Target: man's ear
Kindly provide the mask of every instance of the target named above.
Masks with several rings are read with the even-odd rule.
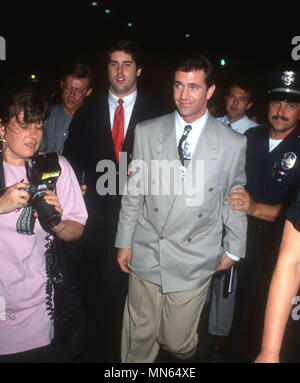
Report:
[[[253,106],[253,102],[249,102],[246,109],[247,111]]]
[[[86,93],[85,97],[87,97],[93,92],[93,88],[89,88],[87,92]]]
[[[214,86],[216,85],[212,85],[208,88],[207,93],[207,97],[206,97],[208,101],[210,98],[211,98],[214,92],[216,87]]]
[[[138,70],[137,68],[137,72],[136,76],[139,77],[140,77],[141,73],[142,73],[142,69],[140,67]]]

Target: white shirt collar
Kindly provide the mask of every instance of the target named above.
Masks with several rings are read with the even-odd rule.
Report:
[[[191,125],[192,129],[189,134],[187,140],[189,142],[191,155],[192,154],[193,154],[202,131],[207,121],[209,114],[207,110],[206,110],[205,114],[200,118],[192,123],[189,124],[184,121],[181,117],[177,111],[176,112],[175,117],[176,137],[177,145],[178,145],[183,132],[186,125]]]
[[[124,102],[124,106],[125,108],[133,104],[134,104],[135,101],[137,96],[137,90],[135,90],[135,91],[126,96],[122,98]],[[110,91],[109,90],[109,94],[108,99],[110,104],[116,108],[118,105],[118,100],[121,98],[117,96]]]
[[[226,118],[226,123],[230,123],[232,127],[233,126],[238,126],[242,124],[247,120],[248,120],[248,119],[246,115],[245,115],[240,119],[231,123],[229,121],[227,115]]]
[[[199,133],[198,136],[199,136],[208,118],[208,111],[206,108],[205,114],[200,118],[192,123],[188,123],[183,120],[177,110],[175,115],[176,117],[175,124],[176,122],[176,131],[181,134],[180,135],[179,140],[184,130],[184,127],[187,125],[191,125],[192,127],[192,131],[196,131]]]

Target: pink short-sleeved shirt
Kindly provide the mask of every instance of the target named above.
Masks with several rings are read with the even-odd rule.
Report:
[[[21,212],[14,211],[7,214],[0,214],[0,354],[12,354],[47,345],[51,342],[53,335],[52,323],[46,310],[46,296],[45,289],[46,285],[45,258],[46,233],[41,227],[37,219],[35,224],[34,235],[19,234],[16,230],[16,223]],[[84,224],[86,223],[87,213],[81,191],[74,172],[67,160],[59,155],[59,160],[62,171],[57,183],[57,192],[63,211],[63,220],[69,219]],[[6,186],[10,186],[22,180],[27,181],[25,166],[15,166],[4,162],[4,167]]]

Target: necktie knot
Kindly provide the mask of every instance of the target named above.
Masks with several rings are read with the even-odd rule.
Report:
[[[186,125],[184,129],[183,135],[185,138],[186,139],[188,135],[192,128],[192,126],[190,125]]]
[[[119,105],[121,105],[125,102],[124,101],[123,99],[119,99],[118,102]]]

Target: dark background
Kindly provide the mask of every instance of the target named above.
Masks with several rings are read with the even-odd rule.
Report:
[[[0,61],[0,102],[13,89],[28,85],[37,87],[46,94],[54,96],[57,94],[60,75],[65,65],[73,61],[83,62],[91,65],[95,80],[95,89],[101,91],[106,85],[104,58],[105,49],[111,40],[128,38],[138,42],[144,57],[143,71],[140,86],[143,90],[154,95],[158,100],[171,106],[171,66],[184,51],[197,50],[210,58],[218,72],[217,89],[214,97],[221,114],[225,87],[230,78],[243,74],[250,80],[257,91],[257,114],[263,114],[264,107],[265,77],[266,72],[279,69],[299,71],[300,61],[294,61],[290,55],[294,46],[291,43],[293,36],[300,36],[297,9],[288,4],[241,2],[231,5],[227,2],[217,2],[183,1],[179,2],[167,1],[98,1],[98,7],[92,7],[92,1],[82,0],[76,1],[0,1],[0,35],[6,39],[6,61]],[[223,68],[219,62],[223,57],[227,62]],[[32,72],[37,76],[35,82],[30,79]],[[132,27],[128,27],[128,22],[132,22]],[[104,11],[110,9],[109,15]]]

